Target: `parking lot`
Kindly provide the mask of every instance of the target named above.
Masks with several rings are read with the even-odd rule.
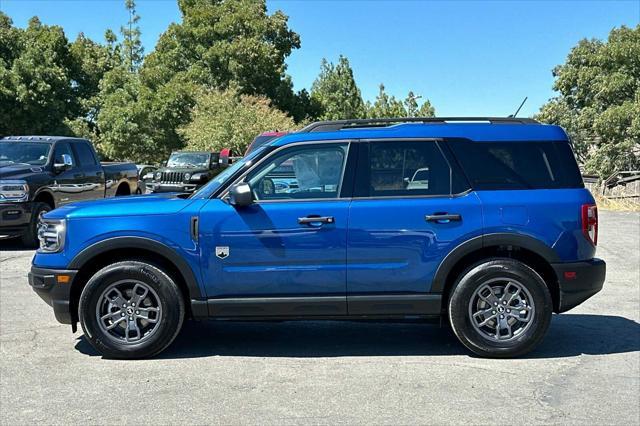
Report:
[[[545,341],[536,351],[519,360],[492,360],[473,357],[459,344],[449,330],[435,325],[409,324],[316,322],[259,323],[187,323],[180,336],[159,358],[140,361],[118,361],[102,359],[79,333],[71,334],[70,327],[56,323],[51,309],[28,286],[26,276],[33,253],[10,242],[1,243],[0,324],[1,381],[0,422],[4,424],[44,423],[49,424],[148,424],[207,423],[230,424],[299,424],[426,424],[459,423],[482,424],[576,423],[587,424],[640,424],[640,213],[602,212],[598,255],[609,263],[605,289],[586,303],[554,319]]]

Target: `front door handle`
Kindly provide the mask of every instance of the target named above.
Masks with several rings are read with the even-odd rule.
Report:
[[[308,215],[310,216],[298,218],[298,223],[301,224],[311,225],[318,224],[331,224],[336,222],[333,216],[326,216]]]
[[[463,217],[459,214],[437,213],[434,214],[425,216],[425,219],[427,222],[446,223],[453,221],[461,221]]]

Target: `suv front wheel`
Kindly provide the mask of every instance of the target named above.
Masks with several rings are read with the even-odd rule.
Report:
[[[79,304],[79,317],[85,335],[93,347],[107,357],[128,359],[150,357],[156,355],[170,345],[180,330],[185,314],[184,300],[178,287],[170,276],[156,266],[141,261],[126,261],[113,264],[98,271],[89,281],[82,292]]]
[[[496,258],[483,261],[469,268],[460,276],[451,293],[448,309],[450,323],[454,332],[458,338],[468,349],[481,356],[503,358],[520,356],[534,349],[542,340],[550,324],[552,312],[552,300],[548,289],[543,279],[533,269],[521,262],[511,259]]]

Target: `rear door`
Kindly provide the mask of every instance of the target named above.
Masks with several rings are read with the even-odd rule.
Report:
[[[349,314],[359,315],[392,314],[422,314],[434,307],[429,304],[440,303],[438,298],[430,297],[431,283],[438,267],[446,255],[459,244],[482,233],[482,216],[480,203],[475,193],[471,192],[446,148],[436,140],[413,140],[370,141],[361,144],[354,197],[349,211],[349,230],[347,244],[347,294]]]
[[[86,141],[76,141],[71,144],[73,150],[79,163],[79,167],[82,177],[78,180],[78,184],[82,185],[82,190],[81,195],[83,200],[91,200],[104,198],[105,190],[105,179],[103,170],[94,154],[93,150]]]

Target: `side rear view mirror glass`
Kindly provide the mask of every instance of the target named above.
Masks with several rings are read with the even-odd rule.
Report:
[[[71,156],[67,154],[62,154],[61,156],[57,158],[54,164],[54,169],[57,171],[63,171],[68,169],[72,167],[73,166],[73,162]]]

